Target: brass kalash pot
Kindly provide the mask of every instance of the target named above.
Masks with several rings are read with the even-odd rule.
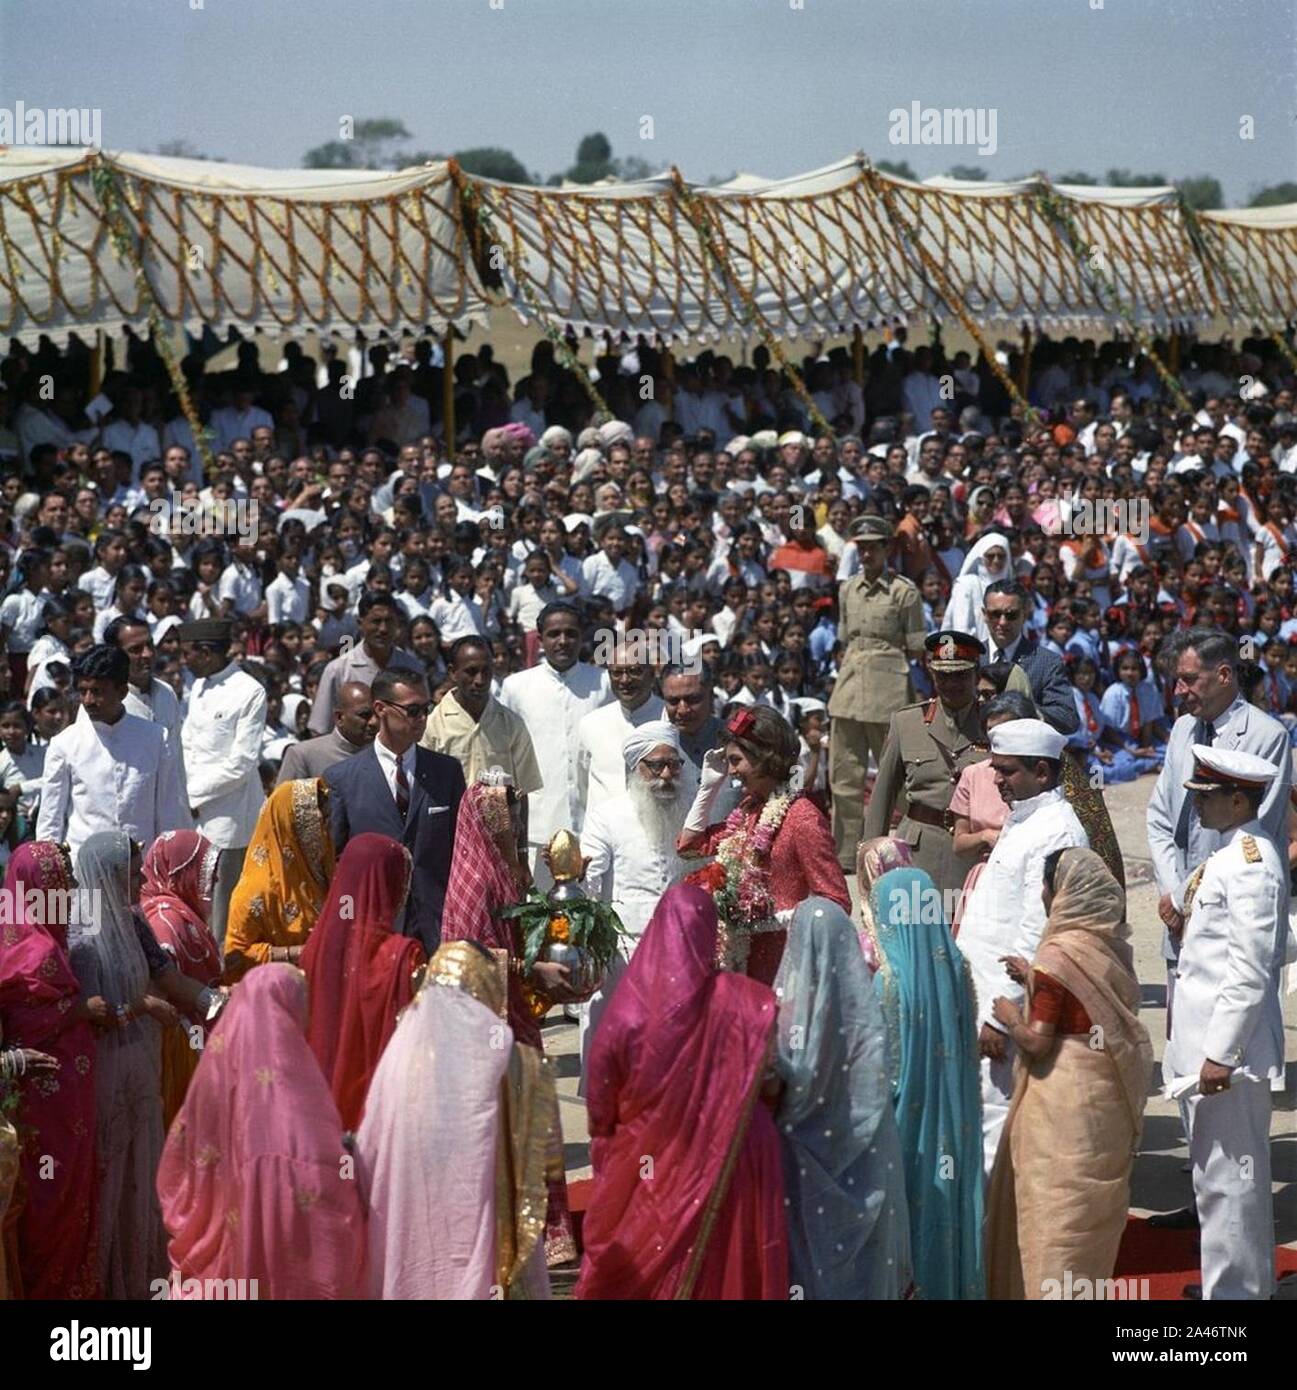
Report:
[[[569,925],[563,904],[587,901],[587,896],[581,885],[583,862],[579,841],[570,831],[560,830],[552,838],[549,845],[550,868],[556,884],[548,895],[551,909],[547,941],[538,958],[568,967],[568,983],[573,992],[587,998],[600,988],[604,973],[589,951],[568,941]]]

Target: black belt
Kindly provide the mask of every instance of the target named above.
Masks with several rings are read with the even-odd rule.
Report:
[[[942,811],[917,803],[912,803],[907,806],[905,817],[920,823],[934,826],[940,828],[948,833],[953,833],[953,814],[949,809]]]

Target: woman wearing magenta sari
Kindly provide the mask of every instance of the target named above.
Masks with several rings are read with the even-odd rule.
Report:
[[[426,960],[419,940],[393,933],[393,926],[406,902],[412,870],[411,854],[399,843],[381,834],[365,833],[350,839],[337,864],[317,925],[307,942],[301,963],[308,980],[310,1005],[307,1038],[328,1081],[346,1130],[357,1130],[371,1078],[396,1024],[397,1016],[415,995],[415,976]]]
[[[595,1185],[584,1225],[584,1262],[575,1297],[589,1299],[787,1299],[789,1294],[787,1234],[779,1136],[762,1095],[774,1051],[777,1010],[773,991],[753,979],[716,969],[717,914],[709,894],[680,884],[665,892],[601,1021],[591,1049],[587,1098]]]
[[[11,923],[0,927],[0,1021],[6,1046],[36,1049],[57,1059],[58,1069],[24,1077],[16,1120],[23,1147],[16,1214],[17,1271],[10,1270],[10,1281],[30,1299],[91,1299],[100,1294],[96,1262],[95,1075],[96,1044],[91,1022],[108,1027],[113,1017],[103,998],[84,999],[67,954],[67,897],[74,883],[66,852],[52,843],[38,842],[21,845],[9,860],[4,885]],[[43,1156],[54,1158],[54,1178],[41,1175]]]

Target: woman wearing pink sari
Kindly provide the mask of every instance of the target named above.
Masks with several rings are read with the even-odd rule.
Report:
[[[205,986],[217,986],[223,969],[219,950],[207,924],[220,850],[197,831],[167,831],[156,839],[143,858],[143,880],[138,906],[159,944],[173,958],[181,972]],[[203,1027],[203,1020],[193,1013],[162,1031],[162,1092],[164,1125],[168,1127],[180,1107],[202,1052],[193,1042],[202,1038],[191,1030]]]
[[[778,1007],[771,989],[748,977],[716,968],[717,914],[709,894],[680,884],[666,891],[601,1021],[591,1052],[587,1097],[595,1187],[584,1225],[584,1262],[575,1297],[589,1299],[787,1299],[788,1247],[779,1138],[770,1111],[760,1097],[773,1054]]]
[[[442,923],[442,943],[465,940],[475,941],[492,951],[508,981],[506,1018],[516,1042],[543,1054],[539,1015],[534,1012],[524,986],[522,944],[517,923],[497,917],[496,912],[525,898],[529,879],[517,848],[517,827],[510,788],[477,782],[461,798]],[[555,1098],[552,1116],[553,1152],[551,1156],[545,1243],[547,1264],[551,1268],[577,1259],[562,1160],[561,1126]],[[546,989],[561,981],[562,966],[539,962],[526,983]]]
[[[29,1075],[21,1084],[21,1104],[16,1118],[22,1149],[16,1216],[17,1271],[10,1270],[10,1280],[30,1299],[92,1299],[98,1297],[95,1139],[96,1121],[94,1021],[107,1027],[113,1018],[103,999],[84,1000],[67,954],[66,897],[74,882],[65,851],[50,842],[22,844],[9,859],[4,886],[13,922],[0,927],[0,1021],[6,1046],[37,1049],[58,1059],[58,1071]],[[54,1159],[54,1177],[41,1176],[42,1158],[47,1155]]]
[[[241,982],[214,1028],[180,1112],[167,1139],[157,1177],[173,1280],[255,1280],[258,1299],[349,1299],[363,1296],[366,1221],[356,1180],[345,1171],[342,1120],[306,1038],[307,977],[296,967],[279,963],[260,966]]]
[[[307,1036],[338,1106],[345,1130],[358,1129],[369,1084],[400,1013],[415,995],[415,976],[426,960],[419,940],[393,933],[393,925],[405,904],[412,871],[411,854],[401,845],[382,834],[366,833],[349,840],[337,864],[319,920],[306,945],[301,962],[308,979],[310,1003]]]

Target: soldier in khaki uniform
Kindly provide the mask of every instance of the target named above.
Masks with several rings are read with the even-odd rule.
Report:
[[[895,834],[912,846],[915,865],[927,871],[940,892],[959,891],[977,856],[958,856],[953,849],[953,822],[949,808],[955,785],[964,768],[990,756],[981,726],[976,693],[977,666],[985,647],[975,636],[946,630],[927,637],[928,666],[937,690],[936,699],[908,705],[893,713],[873,795],[865,814],[864,839],[889,835],[892,811],[902,796],[906,807]]]
[[[924,623],[921,595],[912,581],[886,570],[886,557],[892,541],[892,525],[880,515],[863,515],[854,522],[850,533],[859,550],[862,571],[840,586],[838,635],[846,650],[828,706],[832,724],[829,752],[829,777],[832,796],[832,828],[841,865],[847,873],[854,872],[863,816],[863,798],[869,757],[880,763],[890,720],[895,711],[913,699],[908,660],[923,653]]]

